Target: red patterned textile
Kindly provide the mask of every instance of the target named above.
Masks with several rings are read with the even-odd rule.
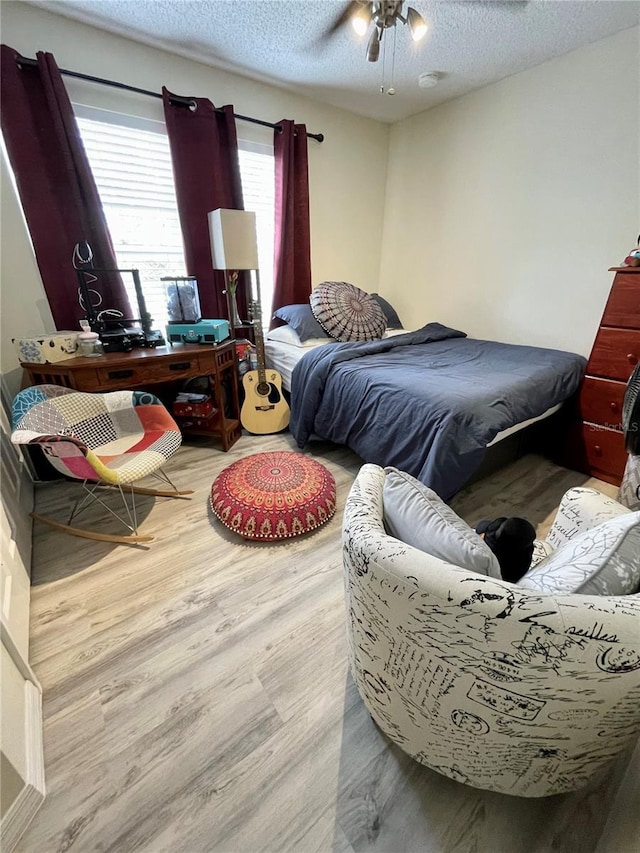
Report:
[[[294,452],[266,452],[251,455],[232,464],[222,471],[213,483],[210,501],[212,511],[224,525],[246,539],[257,540],[280,540],[303,534],[316,528],[330,519],[335,512],[336,490],[334,478],[324,466],[307,456]]]

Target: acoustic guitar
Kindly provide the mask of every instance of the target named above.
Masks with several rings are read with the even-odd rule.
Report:
[[[240,415],[241,424],[248,431],[255,434],[267,434],[279,432],[288,426],[290,418],[290,409],[282,393],[282,377],[278,371],[265,369],[265,361],[264,342],[262,330],[260,308],[258,303],[252,302],[251,307],[251,317],[254,328],[258,369],[246,372],[243,377],[243,385],[245,396]]]

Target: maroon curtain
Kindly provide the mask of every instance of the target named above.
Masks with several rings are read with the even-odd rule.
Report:
[[[284,120],[279,123],[283,130],[274,132],[275,182],[275,218],[274,289],[271,313],[284,305],[307,302],[311,291],[310,229],[307,137],[305,125]]]
[[[102,206],[62,77],[52,54],[37,52],[37,66],[18,66],[19,53],[6,45],[1,45],[1,126],[44,286],[57,329],[77,329],[84,312],[78,301],[78,282],[72,263],[73,249],[78,242],[87,241],[92,247],[95,267],[116,268],[117,264]],[[115,308],[131,318],[131,310],[121,277],[113,275],[101,275],[94,286],[102,296],[101,308]],[[3,284],[19,288],[19,281]]]
[[[188,274],[197,277],[202,314],[206,318],[228,318],[224,272],[213,270],[208,221],[208,213],[216,209],[244,209],[239,163],[235,120],[232,106],[225,106],[219,112],[208,99],[176,96],[163,87],[164,114],[170,145],[177,198]],[[237,287],[238,310],[243,319],[247,317],[246,288]]]

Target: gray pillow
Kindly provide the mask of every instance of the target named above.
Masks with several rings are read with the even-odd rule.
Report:
[[[590,529],[563,544],[550,556],[539,563],[520,579],[518,586],[545,593],[556,594],[625,595],[638,592],[640,584],[640,512],[630,512],[613,518]]]
[[[293,304],[281,307],[275,311],[273,316],[284,321],[294,329],[302,342],[311,338],[325,338],[330,339],[330,337],[313,315],[309,303],[303,304]]]
[[[499,579],[501,575],[498,560],[479,535],[430,489],[410,475],[391,467],[386,467],[383,491],[384,523],[388,533],[403,542],[453,565],[475,573]]]
[[[377,293],[371,293],[370,295],[380,306],[385,316],[388,329],[405,329],[396,311],[390,303]]]

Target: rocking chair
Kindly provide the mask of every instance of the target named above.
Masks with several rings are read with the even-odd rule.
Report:
[[[14,399],[12,410],[13,431],[11,439],[14,444],[39,445],[52,466],[65,476],[82,481],[84,492],[74,505],[67,524],[32,512],[33,518],[72,535],[95,540],[127,544],[145,543],[154,540],[152,536],[138,534],[135,494],[185,498],[193,491],[178,491],[160,467],[179,450],[182,438],[179,428],[161,402],[152,394],[139,391],[119,391],[101,394],[79,392],[63,387],[45,384],[24,389]],[[114,535],[71,526],[71,522],[96,500],[129,529],[130,535]],[[125,516],[118,514],[101,499],[99,492],[101,488],[117,489],[123,501]],[[135,481],[152,474],[172,488],[156,489],[134,486]]]

